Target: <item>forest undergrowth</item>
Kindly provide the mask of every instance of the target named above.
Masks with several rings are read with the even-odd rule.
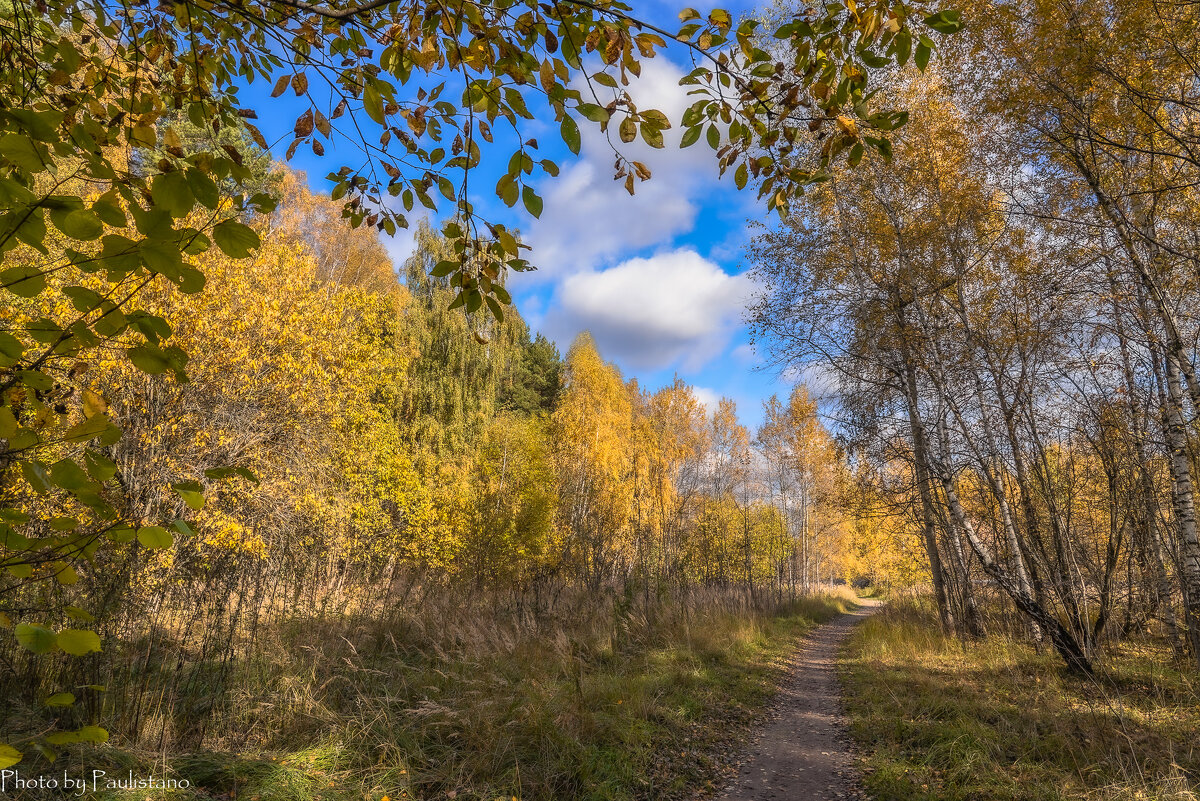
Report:
[[[188,691],[151,708],[159,731],[203,723],[203,752],[156,751],[147,743],[127,748],[116,742],[82,752],[78,766],[62,765],[67,773],[103,768],[112,776],[149,775],[190,785],[187,789],[122,791],[99,796],[108,799],[247,799],[251,801],[300,801],[366,799],[671,799],[718,784],[740,741],[772,695],[800,638],[815,626],[853,606],[846,591],[783,602],[763,611],[740,599],[697,592],[689,603],[647,606],[627,597],[600,606],[582,596],[559,603],[555,615],[534,617],[511,612],[497,599],[448,597],[423,603],[420,613],[294,619],[260,633],[253,657],[216,668],[180,651],[162,649],[149,656],[133,642],[121,645],[130,687],[110,687],[118,696],[139,685],[157,684],[146,672],[190,670],[211,680],[173,684]],[[215,697],[227,700],[201,716],[201,707]],[[175,730],[173,742],[187,740]]]
[[[863,766],[870,796],[880,801],[930,799],[1009,799],[1024,801],[1059,799],[1192,801],[1200,796],[1200,687],[1195,674],[1173,660],[1170,647],[1154,638],[1132,637],[1106,647],[1096,676],[1082,677],[1066,671],[1051,649],[1035,649],[1014,632],[1005,633],[1001,615],[989,614],[993,634],[985,640],[967,642],[941,634],[934,605],[927,598],[899,598],[857,628],[845,652],[842,669],[853,732],[864,753]]]

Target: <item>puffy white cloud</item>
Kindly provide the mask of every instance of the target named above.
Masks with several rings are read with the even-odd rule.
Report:
[[[563,345],[583,329],[591,332],[603,354],[635,368],[662,368],[677,364],[695,370],[720,353],[725,348],[753,286],[747,277],[727,274],[717,265],[690,249],[672,251],[647,258],[633,258],[609,269],[582,272],[565,277],[559,284],[551,313],[546,317],[546,328]]]

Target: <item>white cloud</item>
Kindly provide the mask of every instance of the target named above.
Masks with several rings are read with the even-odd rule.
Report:
[[[678,147],[683,128],[678,124],[684,110],[697,98],[687,96],[688,88],[677,85],[684,72],[665,58],[659,57],[644,62],[641,77],[633,80],[628,90],[639,109],[657,109],[666,114],[675,127],[664,132],[665,148],[653,149],[639,138],[630,144],[620,144],[616,131],[622,117],[619,111],[610,125],[611,138],[626,158],[647,164],[653,174],[650,180],[636,183],[636,194],[630,197],[622,181],[613,181],[614,144],[593,124],[583,122],[581,160],[565,168],[561,175],[538,186],[546,202],[542,216],[527,228],[527,240],[533,247],[532,259],[540,269],[528,278],[554,279],[568,273],[595,269],[629,253],[665,243],[693,228],[699,208],[698,198],[718,181],[714,155],[703,141],[685,150]]]
[[[709,419],[718,408],[722,395],[715,390],[707,387],[697,386],[692,386],[691,389],[696,398],[704,406]]]
[[[564,345],[580,331],[590,330],[603,354],[634,367],[661,368],[680,363],[686,369],[697,369],[724,350],[752,288],[748,277],[727,275],[719,266],[689,249],[672,251],[647,258],[633,258],[607,270],[582,272],[563,278],[557,290],[553,311],[546,317],[546,328]]]
[[[422,218],[410,216],[408,228],[398,229],[394,236],[381,235],[380,239],[396,270],[402,274],[405,262],[412,256],[416,249],[416,233]]]

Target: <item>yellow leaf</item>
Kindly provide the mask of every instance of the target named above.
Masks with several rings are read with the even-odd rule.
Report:
[[[82,394],[82,402],[85,415],[90,418],[107,410],[107,403],[101,395],[91,390],[85,389]]]

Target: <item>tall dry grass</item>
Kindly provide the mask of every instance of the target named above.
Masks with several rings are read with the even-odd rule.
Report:
[[[428,591],[419,603],[331,605],[284,617],[274,613],[239,631],[226,647],[213,647],[195,626],[127,639],[111,655],[105,716],[122,724],[111,742],[82,756],[90,763],[188,780],[193,790],[149,796],[195,799],[227,796],[265,801],[303,801],[375,798],[542,799],[678,799],[718,779],[723,761],[778,684],[786,655],[809,628],[849,607],[853,593],[802,598],[763,608],[739,592],[694,589],[684,597],[649,597],[615,591],[594,595],[565,590],[539,608],[513,602],[512,595]],[[142,801],[146,793],[113,797]]]
[[[898,599],[857,629],[846,654],[845,675],[855,734],[867,753],[868,786],[880,799],[1161,799],[1165,801],[1195,801],[1200,787],[1200,689],[1195,672],[1175,662],[1167,644],[1152,638],[1112,643],[1098,661],[1102,670],[1092,679],[1066,673],[1052,652],[1037,650],[1018,638],[999,633],[979,642],[943,636],[927,598]]]

